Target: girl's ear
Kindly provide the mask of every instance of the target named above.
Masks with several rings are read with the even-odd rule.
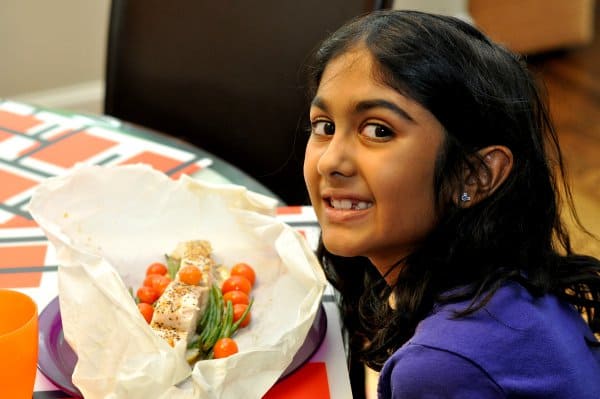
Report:
[[[476,162],[474,168],[466,168],[463,178],[463,186],[462,191],[455,196],[455,203],[460,207],[466,208],[471,206],[490,196],[506,179],[509,175],[512,169],[513,163],[513,156],[511,151],[508,147],[497,145],[483,148],[477,152],[478,158],[484,162]]]

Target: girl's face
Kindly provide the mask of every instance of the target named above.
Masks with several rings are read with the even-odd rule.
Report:
[[[365,48],[357,48],[333,59],[326,67],[310,110],[312,131],[306,150],[304,166],[304,175],[311,201],[321,226],[323,242],[331,253],[342,256],[367,256],[383,275],[390,266],[414,250],[435,225],[436,219],[434,208],[434,169],[437,155],[443,140],[443,127],[431,113],[414,101],[374,79],[377,67],[370,53]]]

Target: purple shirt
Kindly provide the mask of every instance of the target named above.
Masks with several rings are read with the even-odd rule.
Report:
[[[473,314],[463,318],[452,319],[452,311],[466,308],[468,302],[440,306],[419,324],[413,337],[387,360],[381,372],[378,387],[379,398],[409,399],[430,398],[489,398],[600,399],[600,348],[590,346],[588,341],[596,341],[586,323],[572,307],[552,295],[532,297],[526,289],[517,283],[509,283],[498,290],[487,305]]]

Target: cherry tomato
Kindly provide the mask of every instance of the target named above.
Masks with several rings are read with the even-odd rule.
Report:
[[[168,276],[160,276],[160,277],[154,280],[153,283],[152,287],[158,294],[158,296],[162,295],[168,285],[170,284],[171,280]]]
[[[238,352],[238,348],[236,343],[233,339],[229,338],[220,338],[215,344],[213,348],[214,358],[222,358],[227,357],[234,354]]]
[[[254,286],[255,280],[255,272],[253,268],[249,265],[246,263],[237,263],[231,268],[230,273],[231,276],[237,275],[245,277],[250,281],[251,285]]]
[[[236,290],[226,292],[223,296],[223,300],[226,305],[227,301],[231,301],[232,305],[241,304],[248,305],[249,303],[249,297],[245,292]]]
[[[202,273],[200,269],[196,266],[188,265],[180,269],[178,273],[180,281],[186,284],[191,285],[198,285],[202,278]]]
[[[243,304],[237,304],[233,305],[233,311],[234,313],[233,318],[234,322],[237,322],[241,317],[244,312],[248,306],[249,305]],[[251,312],[249,311],[239,326],[243,328],[244,327],[245,327],[250,323],[251,319]]]
[[[156,280],[162,277],[160,274],[150,274],[146,276],[143,282],[143,286],[153,287],[156,283]]]
[[[145,320],[149,323],[151,322],[153,315],[154,309],[151,304],[146,303],[142,302],[138,304],[138,308]]]
[[[159,296],[158,292],[152,287],[142,286],[137,291],[137,296],[141,302],[145,303],[150,304],[154,303]]]
[[[166,265],[163,264],[158,262],[155,262],[148,266],[146,273],[146,275],[153,274],[157,274],[164,275],[167,273],[167,269]]]
[[[231,276],[223,282],[222,289],[222,293],[224,294],[228,292],[236,290],[245,292],[246,294],[250,293],[252,287],[248,279],[242,276]]]

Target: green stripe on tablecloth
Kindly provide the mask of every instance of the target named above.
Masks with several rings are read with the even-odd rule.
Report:
[[[103,159],[102,159],[95,163],[97,165],[105,165],[114,160],[121,157],[123,155],[119,154],[113,154],[109,156]]]
[[[3,203],[0,203],[0,210],[4,210],[8,212],[31,220],[32,218],[28,211],[24,211],[22,210],[17,207],[13,206],[10,206]]]
[[[175,167],[170,169],[171,170],[166,171],[167,176],[171,176],[183,169],[188,167],[196,163],[202,159],[204,159],[195,155],[194,158],[186,162],[184,162]]]
[[[44,236],[22,236],[20,237],[4,237],[0,238],[0,244],[11,243],[35,243],[44,242],[48,239]]]
[[[58,267],[57,265],[48,265],[46,266],[41,266],[19,267],[4,267],[0,268],[0,275],[3,274],[30,273],[49,272],[53,271],[57,271]]]
[[[10,161],[2,159],[0,159],[0,163],[17,168],[30,173],[44,178],[53,176],[53,174],[52,174],[35,169],[29,167],[18,162],[17,163],[17,159]]]

